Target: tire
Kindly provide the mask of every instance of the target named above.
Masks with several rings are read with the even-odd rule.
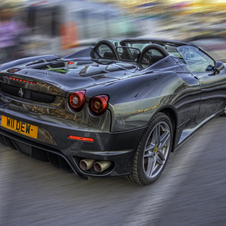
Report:
[[[158,113],[151,121],[149,126],[146,131],[142,137],[138,147],[135,154],[131,173],[128,177],[129,180],[142,185],[148,185],[152,183],[159,178],[163,171],[167,162],[172,147],[173,133],[172,124],[168,116],[163,113]]]

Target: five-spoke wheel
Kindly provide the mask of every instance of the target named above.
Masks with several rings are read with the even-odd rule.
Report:
[[[157,175],[159,174],[163,167],[169,154],[170,147],[171,141],[171,134],[169,125],[166,122],[162,121],[155,126],[149,135],[148,139],[146,141],[143,157],[143,169],[145,174],[147,178],[153,178]]]
[[[169,118],[166,114],[162,113],[158,113],[151,121],[149,126],[147,130],[143,136],[141,140],[138,148],[135,154],[134,159],[132,171],[130,177],[129,175],[130,180],[143,185],[147,185],[155,181],[161,174],[165,166],[171,151],[173,134],[172,124]]]

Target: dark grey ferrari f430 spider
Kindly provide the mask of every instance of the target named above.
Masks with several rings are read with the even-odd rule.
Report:
[[[215,116],[225,114],[226,94],[226,73],[223,63],[215,60],[202,49],[190,43],[163,40],[143,39],[125,39],[120,41],[108,40],[103,40],[88,48],[81,50],[62,58],[54,55],[39,56],[26,58],[2,64],[0,68],[0,113],[1,117],[0,136],[0,142],[25,154],[35,158],[50,162],[55,166],[74,173],[85,179],[91,176],[96,177],[103,177],[122,176],[138,184],[147,185],[155,181],[162,173],[171,152],[175,149],[201,126]]]

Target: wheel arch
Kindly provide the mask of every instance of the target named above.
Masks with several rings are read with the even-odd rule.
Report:
[[[169,118],[172,124],[173,130],[173,141],[172,150],[170,151],[174,152],[174,149],[176,145],[175,142],[176,142],[177,132],[178,120],[178,116],[175,108],[171,106],[166,106],[162,108],[157,112],[156,111],[156,115],[158,112],[161,112],[167,115]]]

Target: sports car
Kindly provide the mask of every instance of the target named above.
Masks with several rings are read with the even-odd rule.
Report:
[[[0,139],[1,143],[37,159],[51,162],[55,166],[76,174],[80,177],[86,179],[90,177],[107,177],[120,176],[139,184],[144,185],[152,184],[159,177],[165,168],[170,152],[175,150],[191,135],[205,123],[215,116],[225,114],[226,94],[226,73],[223,62],[216,61],[201,48],[191,43],[175,41],[152,39],[125,39],[120,41],[116,40],[102,40],[96,43],[92,47],[86,48],[64,57],[49,55],[26,58],[2,64],[0,68],[0,113],[1,117],[0,132]]]

